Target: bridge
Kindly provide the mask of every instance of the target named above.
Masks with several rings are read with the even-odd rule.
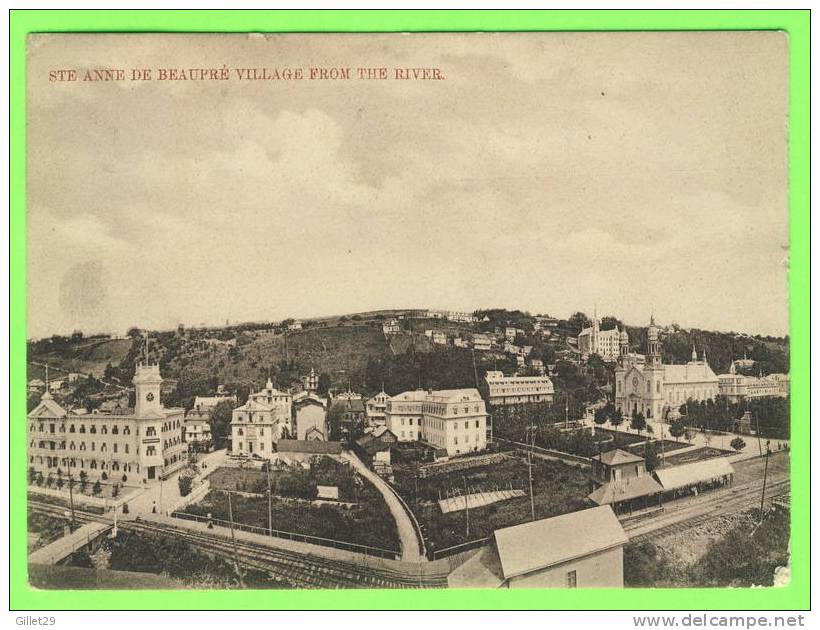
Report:
[[[45,546],[32,552],[28,557],[28,563],[33,564],[55,565],[80,549],[93,545],[94,541],[112,529],[112,525],[102,522],[90,521],[68,535],[60,538]]]

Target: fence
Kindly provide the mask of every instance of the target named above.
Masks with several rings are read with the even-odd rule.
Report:
[[[505,455],[498,453],[484,455],[467,457],[451,461],[424,465],[419,467],[419,478],[425,478],[430,476],[482,466],[494,464],[504,460]]]
[[[560,451],[557,451],[536,446],[533,447],[529,445],[500,438],[496,438],[498,442],[502,442],[519,450],[527,451],[532,450],[534,453],[543,455],[550,458],[557,459],[569,464],[580,464],[589,467],[593,461],[589,458]]]
[[[449,547],[433,551],[430,554],[430,560],[436,560],[482,547],[489,543],[491,539],[489,536],[485,538],[477,539]]]
[[[206,479],[199,485],[192,490],[187,496],[183,497],[165,512],[168,514],[181,510],[189,505],[198,501],[206,495],[210,489],[210,482]]]
[[[177,519],[199,522],[211,523],[215,525],[265,536],[271,536],[284,539],[350,551],[383,558],[396,559],[400,558],[400,552],[361,544],[298,533],[265,528],[238,523],[232,524],[228,521],[200,516],[198,515],[175,511],[169,515]]]

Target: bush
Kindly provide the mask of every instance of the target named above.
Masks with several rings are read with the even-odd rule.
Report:
[[[193,481],[191,477],[187,476],[178,476],[178,484],[180,495],[184,497],[190,494],[193,485]]]
[[[745,441],[741,437],[737,437],[730,442],[730,446],[737,451],[741,451],[746,445]]]
[[[126,474],[123,474],[121,479],[123,483],[127,482],[128,478]]]
[[[106,472],[104,470],[101,475],[101,478],[103,481],[108,480],[108,476]]]
[[[97,480],[94,484],[92,488],[92,492],[94,496],[99,495],[102,493],[102,486],[99,480]]]

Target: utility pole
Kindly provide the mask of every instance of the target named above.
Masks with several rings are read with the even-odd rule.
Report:
[[[531,508],[531,520],[535,520],[533,485],[532,465],[532,461],[534,446],[534,438],[537,427],[533,425],[531,425],[526,429],[530,435],[530,444],[531,448],[528,452],[528,469],[529,489]]]
[[[234,529],[234,525],[232,509],[231,492],[227,490],[228,499],[229,517],[232,545],[233,545],[235,570],[241,587],[245,587],[244,581],[239,563],[237,546]]]
[[[69,489],[70,502],[71,520],[71,524],[72,532],[76,528],[75,518],[75,511],[73,499],[73,479],[71,475],[70,466],[68,473]]]
[[[464,486],[465,509],[466,517],[466,537],[469,541],[470,534],[469,511],[468,496],[466,476],[462,474]]]
[[[760,516],[760,522],[762,522],[764,515],[764,505],[766,489],[767,481],[767,472],[769,456],[770,450],[768,440],[766,446],[766,451],[764,463],[764,474],[762,491],[761,495]]]
[[[272,536],[272,494],[271,490],[270,469],[270,460],[266,465],[267,486],[268,494],[268,506],[269,536],[273,537]]]

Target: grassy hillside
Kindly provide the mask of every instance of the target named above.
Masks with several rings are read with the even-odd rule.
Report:
[[[78,372],[86,374],[91,374],[98,378],[102,376],[107,364],[117,365],[125,358],[132,346],[132,339],[117,340],[97,338],[92,338],[72,342],[67,346],[57,345],[51,349],[46,345],[39,345],[36,351],[29,347],[28,379],[38,378],[44,380],[45,372],[43,365],[48,364],[50,368],[49,377],[54,378],[62,376],[69,372]]]

